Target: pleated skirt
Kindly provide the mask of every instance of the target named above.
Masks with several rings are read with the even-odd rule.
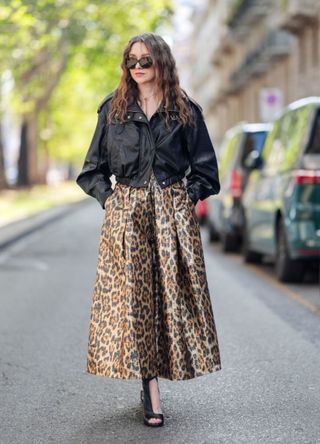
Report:
[[[92,298],[87,355],[86,372],[111,378],[136,379],[154,376],[172,380],[186,380],[220,370],[221,366],[219,346],[212,305],[209,292],[199,225],[194,205],[182,180],[161,189],[153,173],[146,188],[138,188],[116,182],[113,193],[107,198],[100,237],[96,275]]]

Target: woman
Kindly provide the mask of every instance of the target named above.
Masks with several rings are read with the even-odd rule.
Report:
[[[158,34],[144,33],[132,38],[125,47],[121,64],[122,76],[118,87],[102,101],[98,109],[98,122],[82,170],[75,181],[89,195],[95,197],[105,211],[101,230],[96,278],[92,301],[86,372],[91,374],[124,379],[142,378],[141,398],[144,403],[144,424],[151,426],[162,426],[164,421],[158,385],[158,376],[171,380],[191,379],[221,369],[218,341],[208,287],[199,226],[194,207],[197,201],[219,192],[220,188],[216,158],[200,106],[180,88],[175,62],[168,45]],[[113,190],[110,178],[113,173],[117,179]]]

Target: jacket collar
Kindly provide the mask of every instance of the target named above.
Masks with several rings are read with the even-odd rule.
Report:
[[[142,113],[141,112],[142,110],[138,103],[136,99],[133,99],[128,105],[127,111],[136,112]],[[176,106],[173,102],[171,98],[170,97],[169,102],[168,111],[172,112],[178,112],[178,108]],[[165,103],[165,99],[163,98],[161,103],[159,106],[159,107],[156,112],[161,112],[161,113],[165,112],[166,108]]]

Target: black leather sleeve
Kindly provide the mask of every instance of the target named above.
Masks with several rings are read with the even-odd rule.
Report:
[[[98,111],[98,119],[94,133],[88,150],[84,162],[82,169],[76,179],[76,183],[82,188],[85,193],[97,199],[103,210],[106,198],[114,192],[113,188],[111,187],[110,172],[107,160],[106,147],[106,133],[107,127],[105,106],[101,109],[99,106]]]
[[[218,194],[220,190],[220,185],[217,162],[214,148],[212,144],[204,118],[201,107],[192,102],[192,109],[195,122],[195,126],[188,125],[186,129],[186,141],[190,164],[190,171],[186,176],[187,181],[186,185],[188,194],[194,203],[196,204],[199,199],[203,200],[209,196],[209,195]]]

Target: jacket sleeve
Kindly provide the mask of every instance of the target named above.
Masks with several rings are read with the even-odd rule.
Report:
[[[111,173],[108,166],[105,141],[106,130],[107,126],[105,109],[98,107],[98,118],[95,130],[88,150],[84,162],[82,169],[76,179],[76,183],[82,188],[85,193],[97,199],[103,209],[107,197],[113,193],[110,177]]]
[[[190,163],[190,172],[186,175],[187,183],[186,182],[187,191],[192,201],[196,204],[199,199],[203,200],[209,196],[209,195],[218,194],[220,190],[220,185],[217,162],[214,148],[211,141],[201,108],[193,103],[192,108],[195,122],[195,126],[188,125],[186,132],[187,149]]]

